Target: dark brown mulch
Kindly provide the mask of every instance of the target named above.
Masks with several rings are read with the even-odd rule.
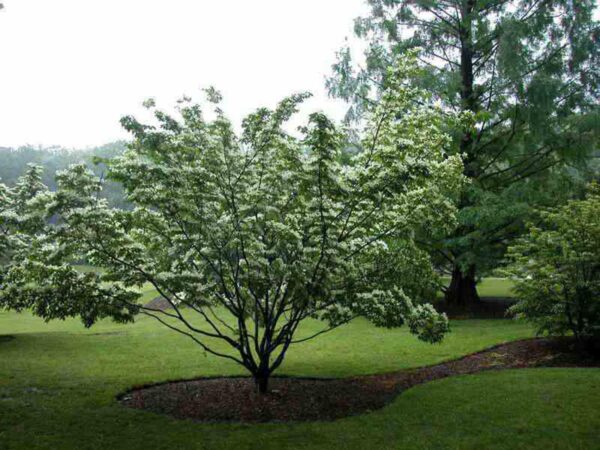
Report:
[[[319,379],[274,377],[271,381],[269,394],[257,395],[253,381],[248,378],[212,378],[167,383],[135,389],[120,396],[119,400],[127,407],[147,410],[179,418],[207,422],[274,422],[330,420],[363,413],[382,408],[403,391],[416,385],[451,376],[496,369],[543,367],[600,367],[600,360],[574,351],[572,339],[531,339],[504,344],[452,361],[432,366],[385,374],[338,379]]]
[[[173,307],[171,305],[168,301],[168,300],[161,296],[158,296],[143,306],[145,306],[145,307],[163,311],[164,311]]]

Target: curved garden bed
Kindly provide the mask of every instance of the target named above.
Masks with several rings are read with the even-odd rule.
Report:
[[[119,401],[127,407],[146,410],[179,418],[207,422],[277,422],[331,420],[364,413],[382,408],[403,391],[416,385],[451,376],[476,373],[484,370],[541,367],[600,367],[600,360],[573,351],[573,341],[569,339],[529,339],[499,345],[455,360],[422,368],[403,370],[386,374],[333,379],[274,377],[271,381],[269,395],[257,395],[253,379],[245,377],[200,378],[195,380],[176,381],[135,388],[119,396]]]

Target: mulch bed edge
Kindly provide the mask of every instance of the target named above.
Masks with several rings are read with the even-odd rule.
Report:
[[[252,378],[243,375],[202,377],[184,380],[173,380],[134,386],[118,395],[117,400],[126,407],[146,410],[180,419],[189,419],[200,422],[213,423],[299,422],[310,421],[328,421],[369,412],[382,408],[393,401],[400,393],[417,385],[452,376],[473,374],[483,371],[543,367],[600,367],[600,359],[580,359],[578,354],[568,350],[572,341],[566,338],[529,338],[510,342],[501,343],[459,358],[431,365],[379,374],[355,376],[345,378],[273,376],[271,383],[273,392],[259,397],[255,392]]]

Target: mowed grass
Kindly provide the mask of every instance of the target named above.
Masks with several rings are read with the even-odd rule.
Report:
[[[490,277],[482,280],[477,286],[478,292],[481,297],[505,297],[509,298],[514,297],[514,293],[512,290],[513,284],[511,280],[503,278],[496,278]]]
[[[507,298],[514,298],[514,292],[512,291],[513,283],[510,279],[502,278],[488,277],[480,281],[477,285],[477,290],[480,297],[484,298],[488,297]],[[450,277],[443,277],[442,279],[446,285],[450,283]],[[442,297],[443,293],[439,292],[439,296]]]
[[[204,355],[193,342],[166,329],[149,318],[143,318],[130,325],[119,325],[104,321],[87,331],[75,320],[46,323],[28,314],[1,312],[0,317],[0,335],[14,335],[14,340],[0,339],[0,449],[163,449],[249,449],[490,448],[593,448],[599,443],[600,369],[542,369],[499,372],[452,378],[416,387],[402,394],[388,407],[370,414],[324,423],[243,425],[235,424],[200,424],[123,408],[114,400],[117,394],[135,385],[196,376],[242,374],[241,369],[224,360]],[[456,321],[452,323],[452,332],[442,345],[429,345],[420,342],[405,330],[381,330],[361,320],[316,340],[293,348],[280,374],[312,376],[347,376],[388,371],[430,364],[457,357],[502,342],[532,336],[532,330],[525,324],[509,320]],[[315,331],[317,324],[308,322],[301,333]]]

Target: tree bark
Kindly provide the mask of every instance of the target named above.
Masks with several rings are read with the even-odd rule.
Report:
[[[455,266],[452,273],[451,283],[445,293],[445,298],[447,303],[453,305],[462,305],[464,306],[472,304],[480,300],[479,296],[477,292],[475,272],[475,266],[471,266],[465,273],[459,266]]]
[[[262,395],[267,393],[269,384],[269,380],[272,372],[270,365],[270,354],[261,354],[260,357],[260,361],[258,366],[253,374],[258,394]]]
[[[459,32],[460,40],[460,63],[461,85],[461,110],[476,113],[479,108],[475,93],[475,80],[473,63],[474,55],[473,42],[472,17],[475,6],[475,0],[465,0],[461,11],[462,21]],[[462,137],[460,144],[460,151],[465,155],[464,164],[465,162],[464,173],[469,178],[477,178],[477,168],[473,166],[476,158],[473,147],[474,142],[472,133],[469,129]]]
[[[461,107],[463,111],[477,112],[479,108],[475,93],[475,80],[473,62],[474,57],[472,20],[477,0],[463,0],[461,11],[462,23],[459,30],[460,40]],[[477,291],[475,274],[476,270],[474,264],[465,271],[456,264],[453,269],[451,282],[445,294],[447,304],[464,306],[472,304],[480,300]],[[462,137],[460,144],[460,150],[464,156],[464,175],[471,179],[476,178],[478,172],[474,162],[476,158],[473,146],[474,142],[472,133],[469,129]],[[461,200],[461,207],[467,206]]]
[[[262,376],[264,377],[256,378],[256,390],[257,388],[259,395],[263,395],[267,393],[269,389],[269,377],[267,376]]]
[[[270,375],[268,374],[260,374],[255,376],[255,381],[258,393],[262,395],[266,394],[268,392],[268,388]]]

